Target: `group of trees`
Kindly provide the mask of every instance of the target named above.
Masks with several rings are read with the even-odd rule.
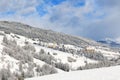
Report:
[[[3,49],[2,53],[4,54],[8,54],[9,56],[13,57],[18,60],[20,60],[26,63],[26,62],[33,61],[33,55],[35,51],[35,49],[32,45],[28,44],[24,44],[26,45],[22,47],[16,44],[18,43],[14,40],[8,40],[5,36],[3,39],[3,43],[5,46]]]
[[[46,64],[44,65],[40,68],[40,70],[42,75],[45,75],[57,73],[57,69],[56,71],[55,67],[51,66],[47,64]]]
[[[48,52],[47,54],[44,50],[45,49],[41,49],[39,53],[38,54],[34,54],[34,57],[45,62],[49,64],[51,64],[56,61],[54,57]]]
[[[84,56],[88,58],[100,61],[104,61],[108,59],[104,56],[103,55],[102,53],[98,52],[91,53],[85,52],[87,53],[83,53],[83,57]]]
[[[36,68],[36,72],[41,75],[38,76],[50,74],[57,73],[57,69],[56,71],[55,67],[48,65],[48,64],[51,64],[52,60],[55,60],[53,56],[48,53],[45,53],[45,51],[41,49],[42,50],[38,53],[40,54],[35,56],[35,47],[31,45],[28,43],[21,47],[22,46],[17,45],[17,42],[14,40],[8,40],[6,36],[3,39],[3,44],[5,47],[3,49],[2,53],[3,55],[7,54],[12,57],[13,57],[21,62],[19,63],[18,67],[19,65],[19,72],[14,74],[9,71],[5,69],[0,71],[0,80],[23,80],[24,78],[31,77],[35,76],[34,71],[35,67]],[[37,64],[33,62],[33,59],[34,57],[44,61],[47,63],[49,63],[47,64],[46,64],[41,67],[36,67]],[[24,66],[27,62],[28,66],[29,67],[23,67],[23,64]],[[3,73],[1,72],[4,71]],[[10,76],[13,75],[15,76]],[[24,71],[25,70],[27,71]],[[14,78],[16,79],[13,79]]]
[[[10,73],[12,72],[8,69],[3,68],[3,69],[0,70],[0,80],[24,80],[24,78],[20,75],[16,73]]]
[[[1,69],[0,72],[0,80],[9,80],[7,79],[11,77],[11,72],[6,69]]]
[[[52,65],[45,64],[42,66],[32,63],[29,63],[27,68],[25,72],[24,69],[23,64],[20,64],[19,66],[19,70],[21,77],[25,78],[29,78],[35,76],[41,76],[51,74],[57,73],[57,69],[56,71],[55,67],[51,66]],[[37,73],[37,74],[36,75],[36,73]]]
[[[69,72],[70,68],[69,64],[60,62],[59,63],[55,63],[55,67],[63,70]]]
[[[56,71],[55,67],[68,72],[70,69],[70,68],[69,64],[60,62],[56,62],[58,61],[49,53],[51,52],[45,52],[44,48],[43,50],[42,48],[39,53],[36,53],[35,47],[28,43],[27,43],[23,46],[22,47],[16,44],[18,43],[14,40],[8,40],[6,36],[3,39],[3,44],[5,47],[3,49],[2,55],[7,54],[12,57],[13,57],[18,60],[21,61],[21,65],[19,65],[20,73],[21,73],[20,75],[11,73],[9,70],[3,69],[0,71],[1,75],[0,73],[0,79],[3,80],[16,80],[12,78],[15,78],[19,80],[22,80],[27,77],[32,77],[36,74],[34,74],[34,68],[35,70],[36,71],[38,76],[46,75],[51,74],[57,73],[57,69]],[[114,61],[114,59],[110,61],[105,57],[104,57],[102,53],[89,53],[85,52],[87,53],[79,53],[86,57],[92,59],[100,61],[101,62],[95,63],[86,63],[86,65],[85,66],[81,66],[77,69],[80,70],[96,68],[112,66],[120,64],[120,58],[115,59]],[[39,65],[35,66],[33,61],[34,58],[41,60],[45,62],[47,63],[41,67]],[[23,69],[23,66],[22,65],[26,63],[31,63],[29,64],[28,65],[26,73]],[[67,59],[71,62],[72,61],[77,61],[71,58],[69,58]],[[63,47],[62,51],[66,51],[64,47]],[[57,53],[54,53],[54,55],[57,55]],[[14,75],[16,76],[11,76]]]
[[[65,34],[59,33],[49,30],[45,30],[29,26],[30,25],[20,24],[22,23],[10,22],[4,21],[2,22],[1,22],[3,26],[1,28],[0,26],[1,30],[2,30],[8,33],[12,32],[13,33],[24,36],[31,38],[39,38],[40,41],[49,42],[53,42],[54,44],[54,42],[62,44],[62,43],[64,44],[68,44],[80,46],[83,46],[89,44],[86,42],[89,42],[91,45],[92,43],[95,44],[93,41],[89,40],[87,41],[87,39],[85,42],[84,38],[83,38],[72,36]]]
[[[113,66],[120,65],[120,58],[116,58],[118,59],[108,60],[100,61],[97,63],[87,63],[85,64],[87,65],[83,66],[78,67],[78,71],[79,70],[91,69],[95,68],[108,67]]]
[[[61,62],[57,62],[55,58],[48,52],[47,54],[44,50],[45,49],[41,49],[39,53],[40,54],[35,54],[34,57],[43,61],[57,68],[61,69],[65,71],[69,71],[70,69],[69,64],[65,63],[65,64]]]

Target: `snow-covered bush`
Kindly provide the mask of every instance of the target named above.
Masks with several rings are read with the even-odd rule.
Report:
[[[120,65],[120,57],[118,57],[115,61],[117,65]]]
[[[41,68],[40,65],[37,65],[36,70],[36,72],[40,73],[41,72]]]
[[[46,54],[41,54],[39,55],[35,55],[35,58],[39,59],[49,64],[51,64],[52,60],[54,60],[54,57],[50,55]]]
[[[84,56],[90,58],[91,59],[103,61],[106,60],[106,57],[102,56],[104,55],[100,53],[95,52],[97,53],[84,53]]]
[[[55,69],[56,68],[47,64],[45,64],[41,67],[38,65],[36,69],[37,75],[38,76],[46,75],[51,74],[57,73],[57,70]]]
[[[10,34],[10,31],[4,31],[5,34]]]
[[[5,34],[0,32],[0,35],[4,36]]]
[[[13,57],[18,60],[20,60],[24,62],[34,61],[33,60],[33,54],[35,51],[35,50],[34,46],[30,45],[26,45],[23,47],[22,47],[16,44],[18,43],[14,40],[8,40],[6,36],[3,38],[3,43],[5,46],[3,49],[2,53],[5,54],[7,54]]]
[[[68,62],[76,62],[76,59],[75,59],[71,57],[67,57]]]
[[[2,54],[3,52],[3,54],[7,54],[13,57],[18,60],[20,60],[24,62],[34,61],[33,60],[33,55],[32,57],[33,54],[27,50],[25,50],[19,46],[17,45],[9,47],[4,47],[3,50]]]
[[[36,51],[34,46],[33,46],[29,44],[25,44],[25,46],[23,46],[23,49],[29,51],[35,52]]]
[[[53,55],[57,55],[57,53],[53,53]]]
[[[42,75],[45,75],[57,73],[57,70],[52,66],[50,66],[46,64],[42,66],[41,69]]]
[[[25,79],[21,76],[17,76],[17,80],[23,80]]]
[[[52,55],[45,53],[43,49],[40,49],[42,50],[38,53],[40,54],[34,54],[34,57],[47,63],[49,64],[53,63],[51,62],[56,60],[55,59]]]
[[[19,65],[19,73],[18,77],[20,78],[24,77],[22,78],[29,78],[34,76],[34,69],[33,71],[34,67],[35,67],[33,62],[28,62],[28,66],[26,68],[22,62],[20,62]]]
[[[16,46],[17,47],[13,49],[12,47],[12,49],[8,48],[4,47],[6,48],[3,48],[3,52],[1,53],[5,53],[13,57],[18,60],[20,60],[24,62],[34,61],[33,60],[33,58],[31,53],[29,53],[29,51],[22,50],[22,49]]]
[[[65,63],[65,64],[61,62],[57,63],[55,63],[55,67],[56,67],[63,70],[68,72],[70,69],[69,64]]]
[[[96,68],[107,67],[111,66],[115,66],[117,64],[113,61],[101,61],[97,63],[89,63],[84,66],[81,66],[77,69],[80,70],[91,69]]]
[[[15,47],[17,44],[18,43],[14,40],[8,40],[6,36],[4,36],[3,39],[3,45],[7,46],[8,47]]]
[[[34,74],[33,70],[26,70],[28,71],[24,73],[25,78],[30,78],[34,76]]]
[[[11,70],[5,69],[4,68],[0,70],[0,80],[12,80],[13,78],[13,76],[11,72],[9,71]]]
[[[3,39],[3,43],[8,44],[8,40],[6,36],[4,36]]]
[[[39,53],[40,54],[45,54],[45,53],[44,49],[41,49]]]

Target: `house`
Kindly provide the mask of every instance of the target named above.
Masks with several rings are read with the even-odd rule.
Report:
[[[95,51],[95,47],[93,46],[86,46],[85,48],[85,52],[92,53],[96,52]]]
[[[56,48],[57,46],[57,44],[55,43],[48,43],[47,47],[50,48]]]

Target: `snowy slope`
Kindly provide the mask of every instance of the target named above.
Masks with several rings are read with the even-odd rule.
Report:
[[[120,70],[120,66],[116,66],[114,67],[105,68],[95,69],[89,70],[77,71],[66,73],[62,73],[51,75],[40,77],[33,78],[27,79],[24,80],[120,80],[120,74],[119,76]]]
[[[96,63],[99,61],[92,60],[83,56],[76,56],[78,55],[73,56],[72,54],[60,51],[48,48],[40,46],[34,45],[36,49],[36,51],[40,51],[38,50],[43,49],[47,52],[50,52],[51,55],[55,57],[59,62],[60,59],[60,62],[65,63],[69,63],[67,64],[72,65],[70,66],[74,69],[76,69],[80,66],[84,66],[85,64],[86,59],[88,63]],[[70,58],[76,59],[76,62],[70,63],[72,62],[68,62],[68,57],[72,57]],[[53,53],[57,53],[57,55],[53,55]]]
[[[62,69],[55,66],[56,71],[57,69],[58,74],[55,75],[59,77],[58,73],[62,77],[64,77],[64,73],[63,75],[64,72],[66,76],[73,75],[73,78],[75,73],[79,80],[79,73],[81,76],[83,72],[83,74],[87,74],[86,71],[87,73],[86,69],[85,71],[72,72],[74,73],[71,72],[73,70],[77,70],[79,67],[84,66],[88,63],[95,64],[96,64],[100,61],[98,60],[96,60],[85,56],[78,53],[79,54],[72,52],[74,53],[68,52],[70,51],[66,52],[58,49],[50,48],[47,46],[52,45],[55,43],[43,42],[42,41],[40,42],[36,37],[35,40],[31,39],[32,38],[27,38],[27,37],[12,33],[10,33],[8,34],[2,31],[0,31],[0,61],[0,69],[5,68],[7,69],[9,66],[11,73],[12,71],[14,73],[19,72],[20,64],[20,60],[18,60],[14,57],[10,55],[6,54],[2,54],[2,49],[3,51],[6,46],[7,48],[7,46],[3,44],[3,38],[6,36],[8,40],[15,40],[17,44],[15,44],[21,47],[25,46],[25,42],[27,42],[35,48],[35,50],[34,54],[39,54],[40,50],[43,49],[47,55],[50,55],[54,57],[56,61],[53,62],[55,63],[59,63],[59,62],[64,64],[68,64],[70,68],[70,73],[69,74],[67,73]],[[95,52],[97,52],[103,54],[103,56],[104,56],[110,59],[116,59],[120,57],[120,53],[119,52],[115,52],[111,50],[110,50],[109,46],[107,50],[103,47],[99,46],[95,47],[97,46],[89,46],[88,44],[87,49],[91,51],[92,49]],[[32,64],[34,64],[33,67],[34,68],[30,71],[33,71],[33,77],[34,77],[40,76],[37,71],[36,73],[36,71],[38,64],[41,68],[44,64],[48,64],[48,63],[37,58],[32,55],[33,59],[33,60]],[[74,45],[66,44],[62,44],[60,45],[64,45],[65,49],[67,50],[71,50],[76,52],[79,51],[84,51],[81,53],[85,53],[84,52],[86,48],[87,47],[79,47]],[[29,68],[31,65],[28,64],[30,63],[24,63],[26,64],[22,64],[24,69],[22,69],[26,72]],[[39,45],[39,43],[45,44],[46,46]],[[70,59],[68,58],[73,59],[71,63],[68,59]],[[89,53],[94,55],[95,53]],[[71,80],[66,78],[65,80]],[[49,64],[50,66],[53,64]],[[63,80],[61,79],[63,78],[59,79],[59,80]],[[27,52],[26,54],[28,54]],[[52,78],[50,79],[52,80]],[[70,79],[72,80],[72,78]],[[34,80],[36,80],[35,78]],[[35,43],[37,44],[34,44]],[[96,70],[97,72],[97,69]],[[92,71],[91,72],[92,74]],[[81,78],[82,80],[82,77]]]
[[[11,33],[9,34],[4,34],[6,35],[8,39],[12,40],[16,40],[18,45],[23,46],[25,45],[25,41],[27,41],[32,44],[35,48],[36,49],[36,53],[37,53],[42,49],[44,49],[46,53],[50,52],[50,53],[53,57],[57,59],[57,61],[59,61],[63,63],[68,63],[73,69],[77,69],[78,67],[83,66],[86,64],[85,61],[87,61],[87,63],[93,63],[97,63],[98,61],[87,58],[83,56],[74,55],[69,53],[60,51],[45,47],[39,45],[33,44],[34,42],[39,43],[37,41],[33,41],[32,39],[24,37],[24,36],[19,35]],[[102,49],[99,49],[95,48],[96,53],[97,52],[100,52],[106,56],[112,58],[118,57],[120,54],[118,52],[106,51]],[[34,59],[34,62],[42,66],[45,62],[44,62],[40,60]],[[0,38],[0,44],[1,44],[0,47],[0,52],[2,52],[3,45],[1,43],[2,43],[3,35],[1,35]],[[76,48],[75,46],[71,45],[64,45],[68,48],[71,48],[77,50],[75,49],[79,50],[81,48]],[[76,60],[77,61],[70,63],[72,62],[68,62],[68,57],[70,57]],[[57,53],[57,55],[53,55],[53,53]],[[18,36],[20,38],[17,38]],[[17,37],[15,37],[16,35]]]
[[[26,40],[31,43],[31,46],[34,41],[31,39],[29,39],[23,36],[18,35],[11,33],[10,34],[6,34],[2,31],[0,31],[0,33],[3,35],[0,35],[0,70],[4,68],[4,69],[8,69],[9,66],[11,72],[14,73],[19,73],[19,70],[20,60],[18,60],[11,56],[7,54],[4,54],[3,56],[2,51],[5,46],[4,44],[3,46],[3,40],[4,36],[8,37],[6,38],[10,40],[15,40],[17,43],[17,45],[21,46],[21,47],[25,45],[25,42]],[[38,59],[34,58],[33,59],[33,63],[40,66],[41,67],[46,64],[48,64]],[[24,71],[26,71],[29,66],[28,67],[28,63],[24,64],[22,64],[24,68]],[[36,67],[33,68],[34,76],[37,76],[36,70],[35,72]],[[57,68],[56,67],[57,72],[64,72],[64,71]],[[17,38],[18,36],[20,38]],[[15,37],[16,35],[17,37]],[[40,49],[39,50],[40,52]]]

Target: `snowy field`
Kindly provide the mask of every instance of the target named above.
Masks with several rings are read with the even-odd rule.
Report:
[[[114,67],[103,68],[97,69],[86,70],[80,71],[76,71],[67,73],[67,72],[55,74],[46,76],[33,78],[27,79],[24,80],[120,80],[120,73],[119,75],[120,71],[120,66],[116,66]]]
[[[64,71],[64,70],[58,67],[55,67],[58,73],[50,75],[46,74],[44,74],[48,76],[42,76],[39,73],[41,72],[37,72],[36,69],[38,68],[37,66],[41,66],[40,67],[39,69],[41,69],[43,65],[48,64],[48,63],[39,59],[40,58],[32,57],[35,55],[29,55],[30,58],[33,59],[32,63],[34,64],[32,70],[30,69],[29,71],[29,67],[31,67],[31,65],[27,63],[23,64],[22,63],[22,67],[24,71],[28,76],[29,74],[30,73],[26,73],[31,71],[33,72],[32,77],[36,77],[35,78],[25,79],[26,80],[120,80],[118,73],[120,73],[120,66],[113,67],[107,68],[95,69],[89,70],[77,71],[73,71],[71,70],[76,70],[81,66],[85,66],[87,61],[87,63],[97,63],[100,61],[98,60],[92,59],[88,57],[81,55],[74,54],[74,56],[72,53],[60,51],[53,48],[48,47],[50,43],[51,44],[54,44],[52,43],[38,42],[37,40],[33,40],[26,37],[11,33],[10,34],[6,34],[1,32],[0,33],[4,35],[0,35],[0,71],[2,68],[9,69],[10,67],[10,71],[13,73],[19,73],[20,71],[20,60],[16,58],[16,56],[12,56],[7,53],[7,52],[3,54],[4,48],[6,47],[11,50],[10,52],[14,49],[3,44],[3,41],[5,37],[10,41],[13,40],[11,41],[15,40],[18,48],[19,50],[19,46],[21,50],[26,51],[23,47],[24,47],[26,42],[27,42],[32,46],[34,46],[31,48],[35,48],[35,52],[32,53],[36,54],[40,54],[38,53],[42,50],[44,50],[46,54],[48,53],[56,60],[54,60],[50,62],[58,63],[60,62],[64,64],[68,64],[70,68],[70,72],[69,73]],[[88,50],[92,49],[93,50],[97,53],[100,53],[107,58],[111,60],[112,58],[113,60],[118,58],[119,60],[120,54],[119,52],[117,52],[111,51],[109,47],[107,50],[103,47],[99,46],[99,48],[94,46],[87,46]],[[86,50],[86,48],[77,48],[77,47],[72,45],[64,44],[67,49],[71,49],[76,51],[80,49],[81,50]],[[43,43],[48,46],[37,45],[39,44],[33,44],[35,43]],[[15,51],[18,51],[20,55],[21,54],[22,53],[17,50]],[[26,58],[21,60],[23,60],[23,61],[28,59]],[[41,76],[41,77],[37,77],[37,76]],[[22,55],[27,56],[23,54],[22,54]],[[48,57],[44,58],[47,59]],[[16,55],[19,56],[18,54]],[[12,53],[14,53],[13,51]],[[72,63],[71,61],[72,59]],[[65,66],[64,68],[66,68]],[[46,72],[46,69],[45,70]]]

